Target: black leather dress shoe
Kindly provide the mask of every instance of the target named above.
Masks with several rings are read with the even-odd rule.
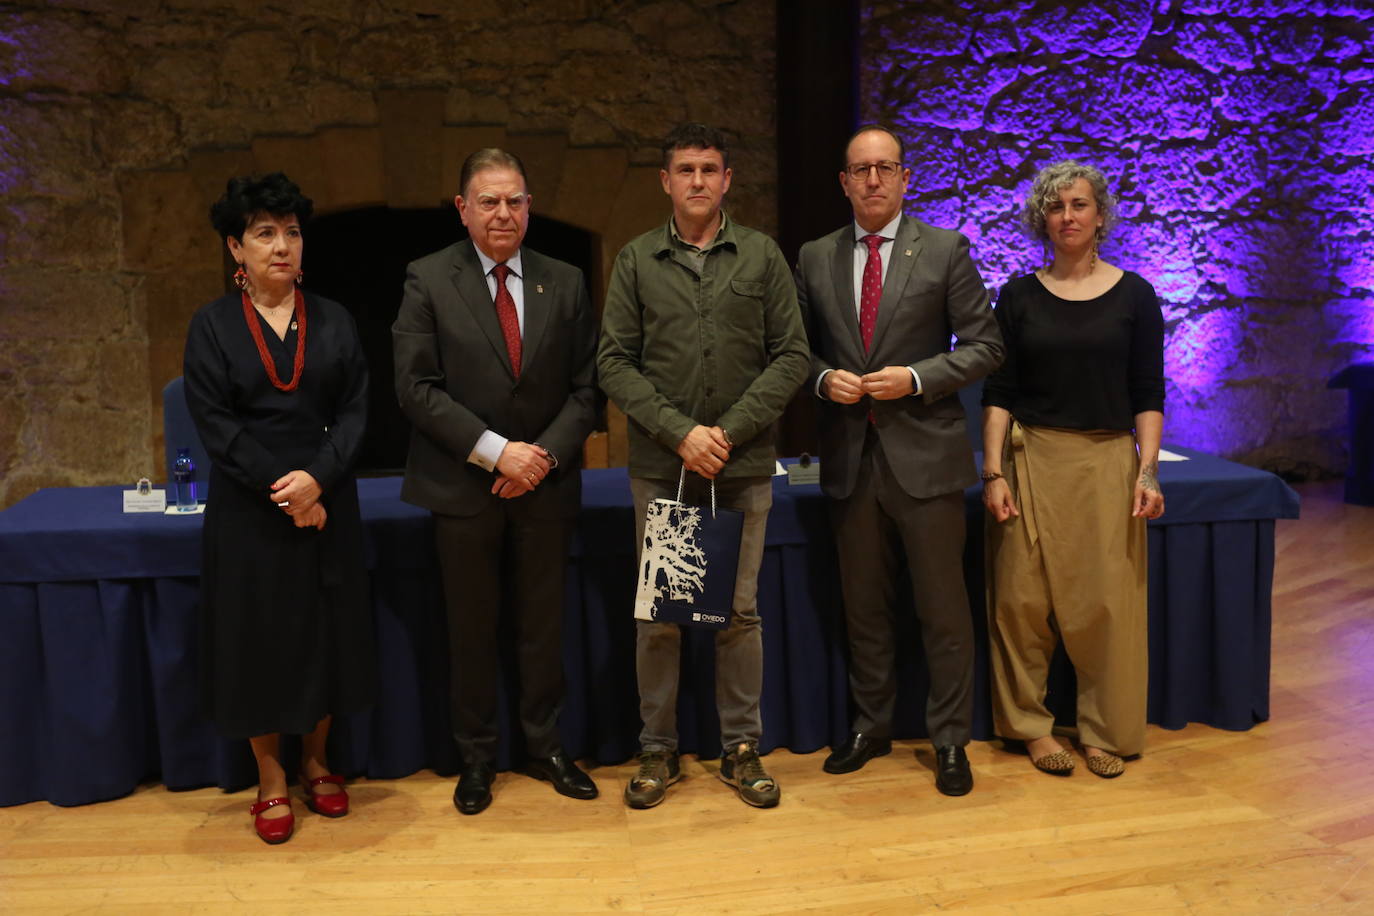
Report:
[[[965,750],[962,746],[946,745],[936,749],[936,786],[941,793],[950,796],[961,796],[970,792],[973,786],[973,777]]]
[[[582,771],[564,754],[560,752],[548,758],[531,758],[527,766],[527,772],[532,776],[552,783],[558,793],[575,799],[588,800],[598,797],[598,790],[593,780]]]
[[[861,733],[855,733],[842,745],[831,753],[823,763],[823,771],[833,774],[842,774],[857,771],[870,760],[891,753],[891,740],[886,738],[877,738]]]
[[[454,804],[459,812],[466,815],[478,814],[487,808],[492,800],[491,787],[495,774],[491,764],[479,763],[467,766],[462,771],[453,796]]]

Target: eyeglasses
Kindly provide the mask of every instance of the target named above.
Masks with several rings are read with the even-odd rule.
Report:
[[[495,212],[503,201],[512,213],[520,213],[527,205],[530,197],[525,194],[517,194],[506,198],[483,195],[478,197],[475,202],[478,209],[486,213]]]
[[[845,170],[851,179],[858,181],[866,180],[871,169],[877,169],[880,180],[887,181],[897,176],[902,168],[901,163],[889,160],[884,160],[876,162],[863,164],[859,163],[848,164]]]

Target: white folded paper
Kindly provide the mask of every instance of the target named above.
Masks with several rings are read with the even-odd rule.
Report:
[[[162,489],[150,489],[146,490],[133,489],[122,491],[124,513],[162,513],[166,507],[166,491]]]

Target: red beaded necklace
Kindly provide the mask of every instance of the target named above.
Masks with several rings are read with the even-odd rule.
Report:
[[[294,391],[299,385],[303,372],[306,337],[306,311],[302,292],[298,287],[294,292],[295,299],[294,318],[297,325],[298,335],[293,364],[292,377],[290,383],[283,383],[277,374],[275,363],[267,349],[260,322],[255,314],[255,309],[247,292],[242,291],[242,301],[245,319],[255,342],[262,363],[273,386],[284,392]]]

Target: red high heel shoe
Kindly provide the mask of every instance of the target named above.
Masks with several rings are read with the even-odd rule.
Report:
[[[314,812],[320,815],[333,818],[342,817],[349,812],[349,798],[343,787],[346,778],[339,774],[330,774],[309,780],[303,774],[301,778],[302,785],[305,790],[307,806]],[[326,783],[337,784],[341,788],[337,793],[325,794],[316,794],[314,787]]]
[[[274,845],[283,843],[289,839],[292,834],[295,822],[294,813],[290,811],[290,800],[286,796],[257,801],[250,808],[250,813],[254,818],[254,826],[258,835],[264,842]],[[275,818],[265,818],[261,816],[262,812],[279,805],[286,805],[289,813],[283,817]]]

